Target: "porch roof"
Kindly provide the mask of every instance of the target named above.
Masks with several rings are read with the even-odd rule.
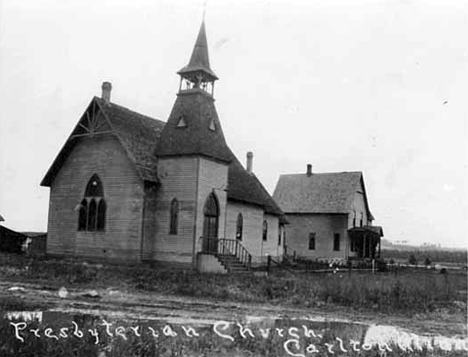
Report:
[[[380,226],[366,226],[368,225],[361,227],[354,227],[348,230],[349,233],[354,234],[365,233],[369,233],[373,235],[379,235],[377,236],[382,237],[384,236],[383,232],[383,228]]]

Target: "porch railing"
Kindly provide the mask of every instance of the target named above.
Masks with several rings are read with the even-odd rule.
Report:
[[[284,245],[284,256],[285,256],[287,260],[291,260],[293,262],[297,261],[296,260],[296,251],[290,247],[286,245]]]
[[[252,256],[247,250],[239,241],[235,239],[215,238],[201,237],[202,243],[202,249],[201,253],[217,255],[228,255],[236,257],[240,262],[250,270],[251,268]]]

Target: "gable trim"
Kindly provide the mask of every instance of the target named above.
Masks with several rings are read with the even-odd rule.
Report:
[[[94,96],[93,98],[82,115],[56,157],[40,184],[41,186],[50,187],[54,178],[59,171],[71,151],[77,143],[77,139],[84,137],[91,137],[97,135],[111,135],[115,137],[124,150],[128,159],[133,166],[138,176],[143,180],[149,180],[142,174],[142,169],[146,170],[146,168],[140,168],[136,163],[136,159],[125,145],[120,137],[115,130],[105,110],[96,99]],[[110,131],[80,134],[74,134],[83,126],[82,122],[87,114],[89,119],[89,111],[97,105],[98,113],[101,113],[110,129]]]

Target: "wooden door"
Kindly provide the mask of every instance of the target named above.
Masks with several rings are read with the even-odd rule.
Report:
[[[210,253],[217,253],[218,247],[218,234],[219,212],[219,206],[215,194],[211,193],[208,197],[206,203],[205,202],[204,214],[203,237],[205,238],[203,242],[203,251]]]

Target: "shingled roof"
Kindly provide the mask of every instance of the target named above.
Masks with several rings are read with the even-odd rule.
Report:
[[[203,20],[190,59],[188,64],[179,71],[177,73],[185,77],[186,77],[192,73],[198,72],[200,71],[205,73],[213,80],[219,79],[210,67],[210,64],[208,52],[208,47],[205,26],[205,24]]]
[[[227,146],[212,96],[200,89],[192,89],[179,92],[167,122],[163,130],[156,154],[158,156],[200,155],[226,162],[230,162],[233,156]],[[179,124],[182,119],[186,125],[180,126]],[[213,129],[209,129],[211,124],[213,124]]]
[[[207,145],[197,146],[201,150],[194,150],[195,145],[199,145],[195,139],[199,139],[197,135],[192,138],[187,138],[185,145],[178,147],[175,142],[184,143],[183,137],[175,140],[169,136],[164,140],[160,140],[165,127],[168,123],[143,115],[114,103],[109,103],[95,96],[88,107],[87,112],[92,107],[93,103],[97,104],[108,122],[111,130],[127,152],[130,159],[143,179],[149,181],[158,182],[157,172],[158,146],[161,141],[167,142],[169,147],[159,147],[164,152],[168,152],[172,155],[180,155],[197,153],[208,157],[223,160],[229,164],[228,177],[228,199],[258,205],[264,208],[265,212],[275,215],[282,216],[282,211],[255,175],[247,172],[226,144],[217,115],[215,119],[220,132],[214,133],[216,139],[211,142],[211,146]],[[44,186],[50,186],[53,178],[79,139],[74,137],[77,132],[77,125],[40,184]],[[183,129],[176,129],[176,134],[187,135],[189,130]],[[209,123],[203,122],[203,127]],[[281,222],[286,223],[283,217]]]
[[[76,135],[83,132],[79,125],[85,121],[86,114],[93,110],[103,113],[104,118],[107,122],[109,131],[113,133],[122,145],[126,152],[130,160],[135,166],[142,179],[155,182],[158,182],[157,171],[157,159],[153,154],[158,143],[161,131],[164,126],[164,122],[149,117],[130,110],[114,103],[108,103],[99,97],[94,97],[88,106],[85,112],[49,169],[41,183],[42,186],[50,186],[53,179],[60,168],[79,139]]]
[[[114,103],[107,104],[103,99],[95,97],[94,99],[98,102],[109,120],[112,128],[131,157],[142,177],[150,181],[157,181],[157,159],[154,155],[157,146],[163,129],[165,125],[165,122],[141,114],[121,106]]]
[[[255,175],[255,174],[247,172],[232,152],[231,151],[232,159],[228,172],[228,189],[227,193],[228,199],[239,201],[262,206],[265,210],[265,212],[277,215],[282,216],[283,212]],[[284,218],[280,223],[288,223]]]
[[[351,206],[356,192],[361,182],[364,184],[362,172],[338,172],[336,173],[314,173],[309,176],[306,174],[291,174],[281,175],[274,192],[273,197],[280,207],[285,213],[347,213],[351,210]],[[364,191],[365,200],[369,215],[372,218],[367,202],[367,198]]]

